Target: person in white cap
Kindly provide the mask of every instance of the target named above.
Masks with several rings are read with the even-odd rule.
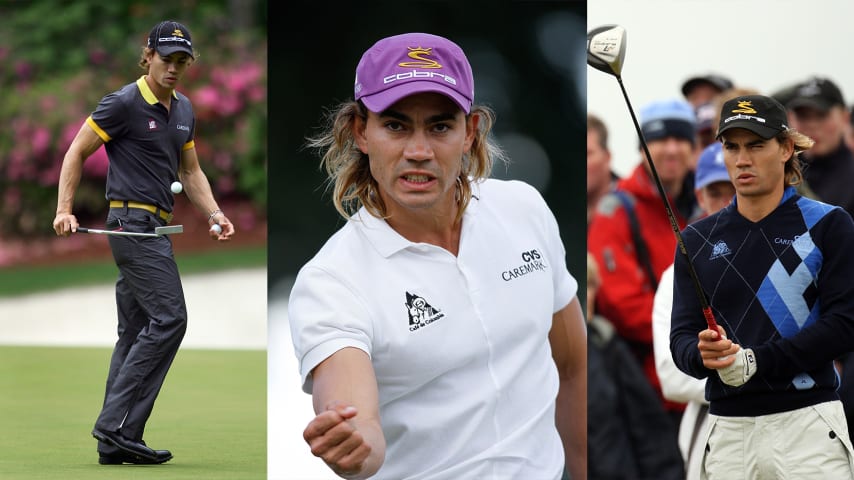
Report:
[[[347,222],[299,272],[289,297],[288,318],[304,391],[311,394],[316,414],[302,433],[313,454],[324,460],[335,473],[346,478],[458,480],[472,478],[561,479],[565,466],[574,479],[586,478],[586,331],[575,280],[567,271],[564,249],[555,218],[536,189],[522,182],[489,179],[492,164],[504,156],[488,136],[495,117],[490,109],[475,104],[471,65],[460,47],[446,38],[416,31],[380,39],[364,53],[356,69],[354,97],[331,114],[329,130],[308,142],[321,150],[335,206]]]
[[[654,299],[652,316],[653,326],[653,340],[656,372],[659,378],[664,397],[672,401],[685,403],[686,407],[679,424],[678,441],[685,465],[686,475],[684,480],[698,480],[700,476],[700,463],[705,446],[703,440],[708,421],[708,402],[705,398],[705,382],[690,376],[679,370],[674,363],[669,348],[670,336],[673,284],[673,265],[671,264],[662,274]],[[699,158],[695,173],[695,193],[699,204],[705,215],[711,215],[725,207],[732,201],[735,191],[724,163],[721,143],[716,141],[704,149]]]

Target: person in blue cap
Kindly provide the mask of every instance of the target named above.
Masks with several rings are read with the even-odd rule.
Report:
[[[639,144],[640,160],[632,172],[619,181],[615,190],[600,200],[588,228],[587,245],[597,262],[601,280],[595,310],[612,322],[618,334],[630,344],[648,379],[673,419],[672,425],[661,426],[672,429],[674,435],[685,404],[669,401],[663,397],[655,370],[651,316],[654,296],[661,274],[673,261],[676,239],[649,165]],[[681,229],[700,214],[693,188],[693,171],[697,149],[696,115],[690,104],[680,98],[652,101],[640,110],[641,129],[657,172]]]

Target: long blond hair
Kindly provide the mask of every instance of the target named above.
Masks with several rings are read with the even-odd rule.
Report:
[[[802,133],[792,128],[783,131],[776,136],[777,140],[782,143],[790,139],[794,142],[794,148],[792,156],[786,162],[784,168],[785,177],[787,185],[796,186],[800,184],[803,180],[802,164],[800,154],[814,145],[814,140]]]
[[[360,102],[348,100],[326,114],[324,129],[319,135],[306,138],[307,146],[321,152],[321,167],[328,174],[327,189],[331,188],[333,201],[336,209],[343,218],[348,219],[363,206],[372,215],[379,218],[387,218],[386,206],[377,191],[377,183],[371,174],[368,155],[361,152],[356,142],[354,133],[357,119],[367,120],[367,108]],[[457,198],[459,205],[457,220],[461,219],[464,211],[472,197],[472,183],[488,178],[496,161],[506,162],[506,155],[489,134],[495,122],[495,113],[486,106],[474,105],[467,118],[476,115],[480,118],[470,152],[463,157],[461,172],[457,178],[458,193]]]

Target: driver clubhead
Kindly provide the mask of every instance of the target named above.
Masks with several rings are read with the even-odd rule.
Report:
[[[620,77],[622,69],[626,46],[626,32],[624,28],[618,25],[611,24],[598,27],[588,32],[587,37],[587,64],[599,70],[617,77]]]

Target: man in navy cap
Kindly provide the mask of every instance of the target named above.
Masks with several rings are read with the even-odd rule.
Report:
[[[839,205],[854,216],[854,191],[851,187],[854,182],[854,154],[851,146],[846,140],[846,134],[851,128],[851,114],[845,103],[842,92],[834,82],[824,77],[811,77],[806,81],[796,85],[786,103],[790,118],[797,129],[815,141],[814,146],[802,155],[808,167],[804,169],[804,179],[809,193],[817,199],[830,204]],[[842,380],[839,391],[845,408],[850,430],[854,427],[854,354],[848,353],[837,360]]]
[[[849,213],[854,214],[854,190],[850,187],[854,181],[854,156],[844,140],[850,119],[850,113],[845,103],[841,90],[829,78],[813,77],[797,86],[785,106],[789,111],[795,128],[815,141],[814,147],[804,153],[803,159],[809,167],[804,169],[804,179],[819,200],[845,208]]]
[[[711,102],[716,96],[725,91],[731,89],[734,85],[730,79],[719,74],[711,73],[710,74],[694,76],[688,79],[682,84],[681,91],[685,99],[696,109],[702,105]]]
[[[81,178],[84,161],[103,144],[110,162],[106,184],[106,200],[110,203],[105,228],[125,232],[149,233],[171,221],[174,202],[172,184],[180,179],[184,193],[212,226],[219,225],[219,232],[213,229],[209,233],[213,240],[226,241],[234,234],[234,227],[218,206],[206,176],[200,166],[195,147],[195,118],[190,100],[175,89],[196,56],[189,29],[176,21],[162,21],[152,28],[138,64],[146,73],[137,80],[104,97],[95,110],[85,121],[64,157],[59,183],[57,208],[53,226],[57,236],[67,236],[78,229],[78,221],[72,210],[74,195]],[[120,273],[116,283],[116,299],[118,315],[118,338],[112,356],[103,404],[92,434],[98,440],[99,464],[159,464],[172,459],[171,451],[150,449],[143,440],[145,425],[187,328],[187,314],[181,281],[173,254],[171,240],[167,237],[111,236],[108,241]]]

